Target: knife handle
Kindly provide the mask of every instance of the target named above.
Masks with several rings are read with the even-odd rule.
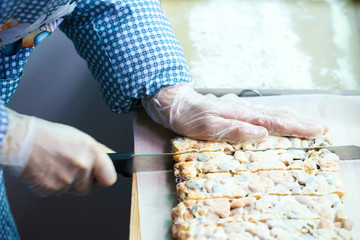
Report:
[[[114,165],[115,169],[117,173],[122,175],[126,177],[131,177],[133,172],[132,161],[133,153],[129,152],[130,153],[109,153],[108,155],[112,161]]]

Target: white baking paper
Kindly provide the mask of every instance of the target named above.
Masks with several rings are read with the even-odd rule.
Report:
[[[312,119],[325,120],[330,129],[328,134],[334,145],[360,145],[360,96],[315,95],[288,95],[286,96],[254,97],[245,99],[255,104],[259,104],[270,107],[280,107],[289,106],[297,112]],[[141,240],[164,239],[172,239],[171,234],[171,209],[177,204],[175,186],[175,182],[172,171],[166,172],[142,172],[137,174],[138,181],[140,222]],[[163,128],[155,124],[142,113],[138,117],[137,123],[135,125],[135,153],[170,151],[170,139],[175,135]],[[342,178],[347,190],[347,194],[345,198],[345,206],[348,217],[354,221],[353,236],[360,236],[360,161],[342,161],[340,165]]]

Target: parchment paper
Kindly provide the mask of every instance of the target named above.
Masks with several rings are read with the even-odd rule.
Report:
[[[271,107],[289,106],[295,110],[296,112],[313,119],[325,120],[330,128],[328,135],[335,145],[360,145],[360,96],[315,95],[289,95],[285,96],[255,97],[246,98],[246,101]],[[139,204],[141,240],[156,239],[158,240],[167,239],[172,239],[171,234],[171,210],[177,203],[175,187],[175,182],[172,171],[164,172],[142,172],[137,174],[138,178]],[[170,151],[169,144],[171,138],[176,135],[154,123],[141,112],[138,117],[135,127],[135,153]],[[353,232],[355,237],[360,235],[360,161],[342,161],[340,165],[342,179],[347,189],[347,194],[345,198],[345,206],[348,217],[355,222]]]

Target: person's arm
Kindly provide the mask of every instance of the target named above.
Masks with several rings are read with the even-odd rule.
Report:
[[[66,17],[60,26],[61,30],[72,40],[77,51],[86,61],[95,79],[100,82],[103,96],[111,110],[118,113],[127,112],[141,105],[140,99],[152,96],[163,87],[175,85],[181,82],[191,81],[192,77],[188,69],[181,47],[174,34],[168,21],[160,7],[160,1],[156,0],[120,1],[111,1],[107,0],[97,1],[87,1],[83,0],[78,2],[77,6],[72,14]]]
[[[305,137],[314,137],[324,132],[325,128],[322,124],[297,116],[292,113],[252,106],[234,95],[229,95],[219,98],[209,95],[204,96],[197,93],[190,85],[182,83],[192,80],[181,48],[172,31],[168,21],[161,10],[159,1],[104,1],[80,1],[74,12],[64,20],[60,27],[73,42],[80,55],[86,60],[93,75],[101,84],[104,98],[112,110],[119,113],[129,111],[139,105],[139,100],[143,99],[142,103],[149,115],[157,122],[179,134],[203,140],[226,140],[234,142],[258,141],[270,134]]]

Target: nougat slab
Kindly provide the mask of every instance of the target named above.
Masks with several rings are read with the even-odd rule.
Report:
[[[207,224],[211,222],[220,223],[234,221],[258,221],[273,220],[296,219],[316,219],[325,218],[336,222],[345,220],[344,208],[340,197],[334,193],[324,196],[270,196],[248,197],[236,199],[222,198],[191,200],[181,202],[173,209],[172,214],[173,222],[178,224],[182,223],[186,226],[195,223]]]
[[[270,150],[255,152],[254,149],[327,146],[331,144],[325,136],[314,139],[303,139],[291,137],[282,137],[270,136],[261,142],[249,144],[230,144],[226,142],[217,142],[199,141],[186,138],[178,138],[173,141],[173,152],[192,152],[174,156],[176,163],[174,168],[177,184],[178,199],[183,202],[173,209],[173,236],[177,239],[212,239],[216,240],[245,239],[353,239],[351,234],[352,222],[346,219],[344,215],[342,200],[345,191],[340,179],[339,170],[339,158],[326,149],[317,150]],[[223,152],[236,150],[234,154]]]
[[[278,148],[301,147],[328,146],[330,143],[326,136],[322,136],[315,139],[304,139],[292,137],[285,137],[269,136],[262,141],[257,143],[239,144],[231,144],[225,141],[218,142],[216,141],[208,141],[194,140],[189,138],[183,137],[179,137],[172,140],[172,152],[176,153],[180,152],[197,151],[220,151],[243,150],[263,149],[268,148]],[[184,155],[178,155],[174,157],[176,161],[182,161],[181,157]]]

